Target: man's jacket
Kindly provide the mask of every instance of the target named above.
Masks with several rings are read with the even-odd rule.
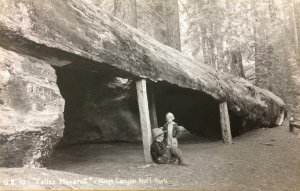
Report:
[[[151,150],[150,148],[151,155],[154,161],[158,163],[167,163],[168,161],[168,156],[166,152],[167,150],[167,146],[165,142],[163,141],[160,142],[156,140],[155,139],[151,145]]]
[[[178,139],[180,135],[180,129],[177,123],[174,122],[173,125],[173,131],[172,133],[173,137]],[[163,129],[162,130],[167,132],[164,134],[164,140],[167,140],[168,132],[167,134],[168,127],[168,123],[166,123],[163,125]]]

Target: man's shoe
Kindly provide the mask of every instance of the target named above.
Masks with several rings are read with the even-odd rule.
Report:
[[[175,158],[174,158],[170,160],[171,163],[175,163],[177,159]]]

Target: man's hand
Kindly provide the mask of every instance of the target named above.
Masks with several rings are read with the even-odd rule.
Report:
[[[165,151],[169,149],[169,146],[167,146],[163,149],[163,153],[167,152]]]

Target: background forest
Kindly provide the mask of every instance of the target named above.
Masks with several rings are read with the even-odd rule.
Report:
[[[247,79],[256,85],[269,90],[284,99],[290,111],[296,118],[300,118],[300,74],[299,57],[300,11],[300,0],[209,0],[90,0],[102,10],[118,18],[124,22],[139,29],[163,43],[179,50],[202,63],[209,65],[220,72],[229,72],[233,74]]]

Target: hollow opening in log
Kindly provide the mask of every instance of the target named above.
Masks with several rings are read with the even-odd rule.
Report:
[[[113,76],[120,76],[120,73],[104,67],[85,67],[85,70],[79,67],[69,66],[63,67],[55,67],[57,78],[57,82],[60,89],[61,93],[65,100],[65,109],[64,113],[65,125],[64,134],[58,146],[74,144],[101,142],[118,142],[122,141],[131,142],[137,142],[141,141],[141,132],[139,123],[138,108],[136,97],[136,91],[133,81],[128,78],[118,77]]]
[[[204,93],[190,89],[183,88],[164,82],[159,82],[151,85],[151,87],[154,87],[157,112],[158,125],[161,126],[165,123],[165,114],[168,112],[172,112],[175,116],[175,120],[179,126],[183,126],[187,130],[193,134],[199,136],[217,140],[222,138],[220,123],[220,117],[219,102],[218,102],[210,96]],[[229,111],[230,120],[231,126],[232,136],[239,136],[242,132],[242,119],[237,116],[233,112]]]
[[[73,64],[61,67],[54,67],[57,75],[57,82],[60,89],[61,93],[65,100],[65,109],[64,113],[65,125],[64,134],[58,146],[86,143],[103,142],[141,142],[142,140],[135,83],[132,77],[101,65],[96,66],[94,64],[86,64],[82,68],[80,64]],[[219,103],[210,96],[201,92],[172,85],[166,82],[147,82],[149,105],[151,105],[151,93],[153,93],[156,101],[156,109],[158,125],[160,128],[165,122],[165,116],[167,112],[172,112],[175,116],[177,123],[193,134],[199,136],[214,139],[221,139],[221,135],[219,107]],[[231,113],[230,116],[233,137],[238,135],[240,123],[242,122]],[[117,78],[113,76],[122,76]]]
[[[57,146],[90,142],[109,142],[113,141],[138,142],[142,141],[136,90],[134,77],[123,71],[118,70],[113,67],[83,59],[65,65],[58,63],[60,67],[54,66],[57,76],[57,83],[62,95],[65,100],[65,109],[64,113],[65,125],[64,135]],[[156,110],[158,126],[162,126],[165,122],[165,115],[168,111],[174,113],[177,123],[182,126],[194,135],[216,139],[220,139],[221,135],[219,103],[210,96],[204,93],[170,84],[166,82],[158,82],[156,83],[148,81],[147,85],[148,93],[149,105],[151,105],[151,94],[153,94],[156,101]],[[242,122],[239,118],[229,111],[232,133],[233,136],[238,135]]]
[[[72,64],[61,67],[55,67],[57,78],[57,83],[61,93],[65,100],[65,109],[64,113],[65,125],[64,134],[61,140],[54,150],[49,161],[46,164],[47,168],[63,170],[69,171],[60,165],[75,160],[72,163],[76,167],[77,161],[86,160],[94,161],[94,158],[110,161],[116,160],[115,156],[118,156],[118,162],[123,162],[135,160],[144,161],[142,140],[137,99],[137,95],[134,77],[112,69],[104,67],[99,65],[95,67],[95,63],[89,64],[86,63],[82,64]],[[168,111],[174,113],[177,123],[185,128],[194,135],[201,137],[206,137],[210,140],[217,140],[221,139],[219,103],[210,96],[206,94],[193,90],[183,88],[164,82],[158,82],[156,83],[148,81],[147,86],[149,105],[151,104],[150,96],[152,92],[156,101],[156,107],[158,126],[162,126],[165,122],[165,115]],[[234,127],[240,126],[240,121],[236,120],[234,115],[230,114]],[[180,144],[188,143],[190,139],[180,140]],[[106,143],[104,144],[90,144],[92,143]],[[233,136],[234,130],[239,128],[233,128]],[[200,140],[208,141],[200,138]],[[117,78],[114,76],[121,76]]]
[[[158,82],[155,89],[156,91],[157,114],[158,122],[159,126],[162,126],[165,122],[165,116],[167,112],[172,112],[175,116],[175,120],[179,126],[182,126],[193,134],[203,137],[206,137],[214,139],[220,139],[221,135],[219,109],[218,103],[212,97],[200,92],[194,90],[182,88],[163,82]]]

